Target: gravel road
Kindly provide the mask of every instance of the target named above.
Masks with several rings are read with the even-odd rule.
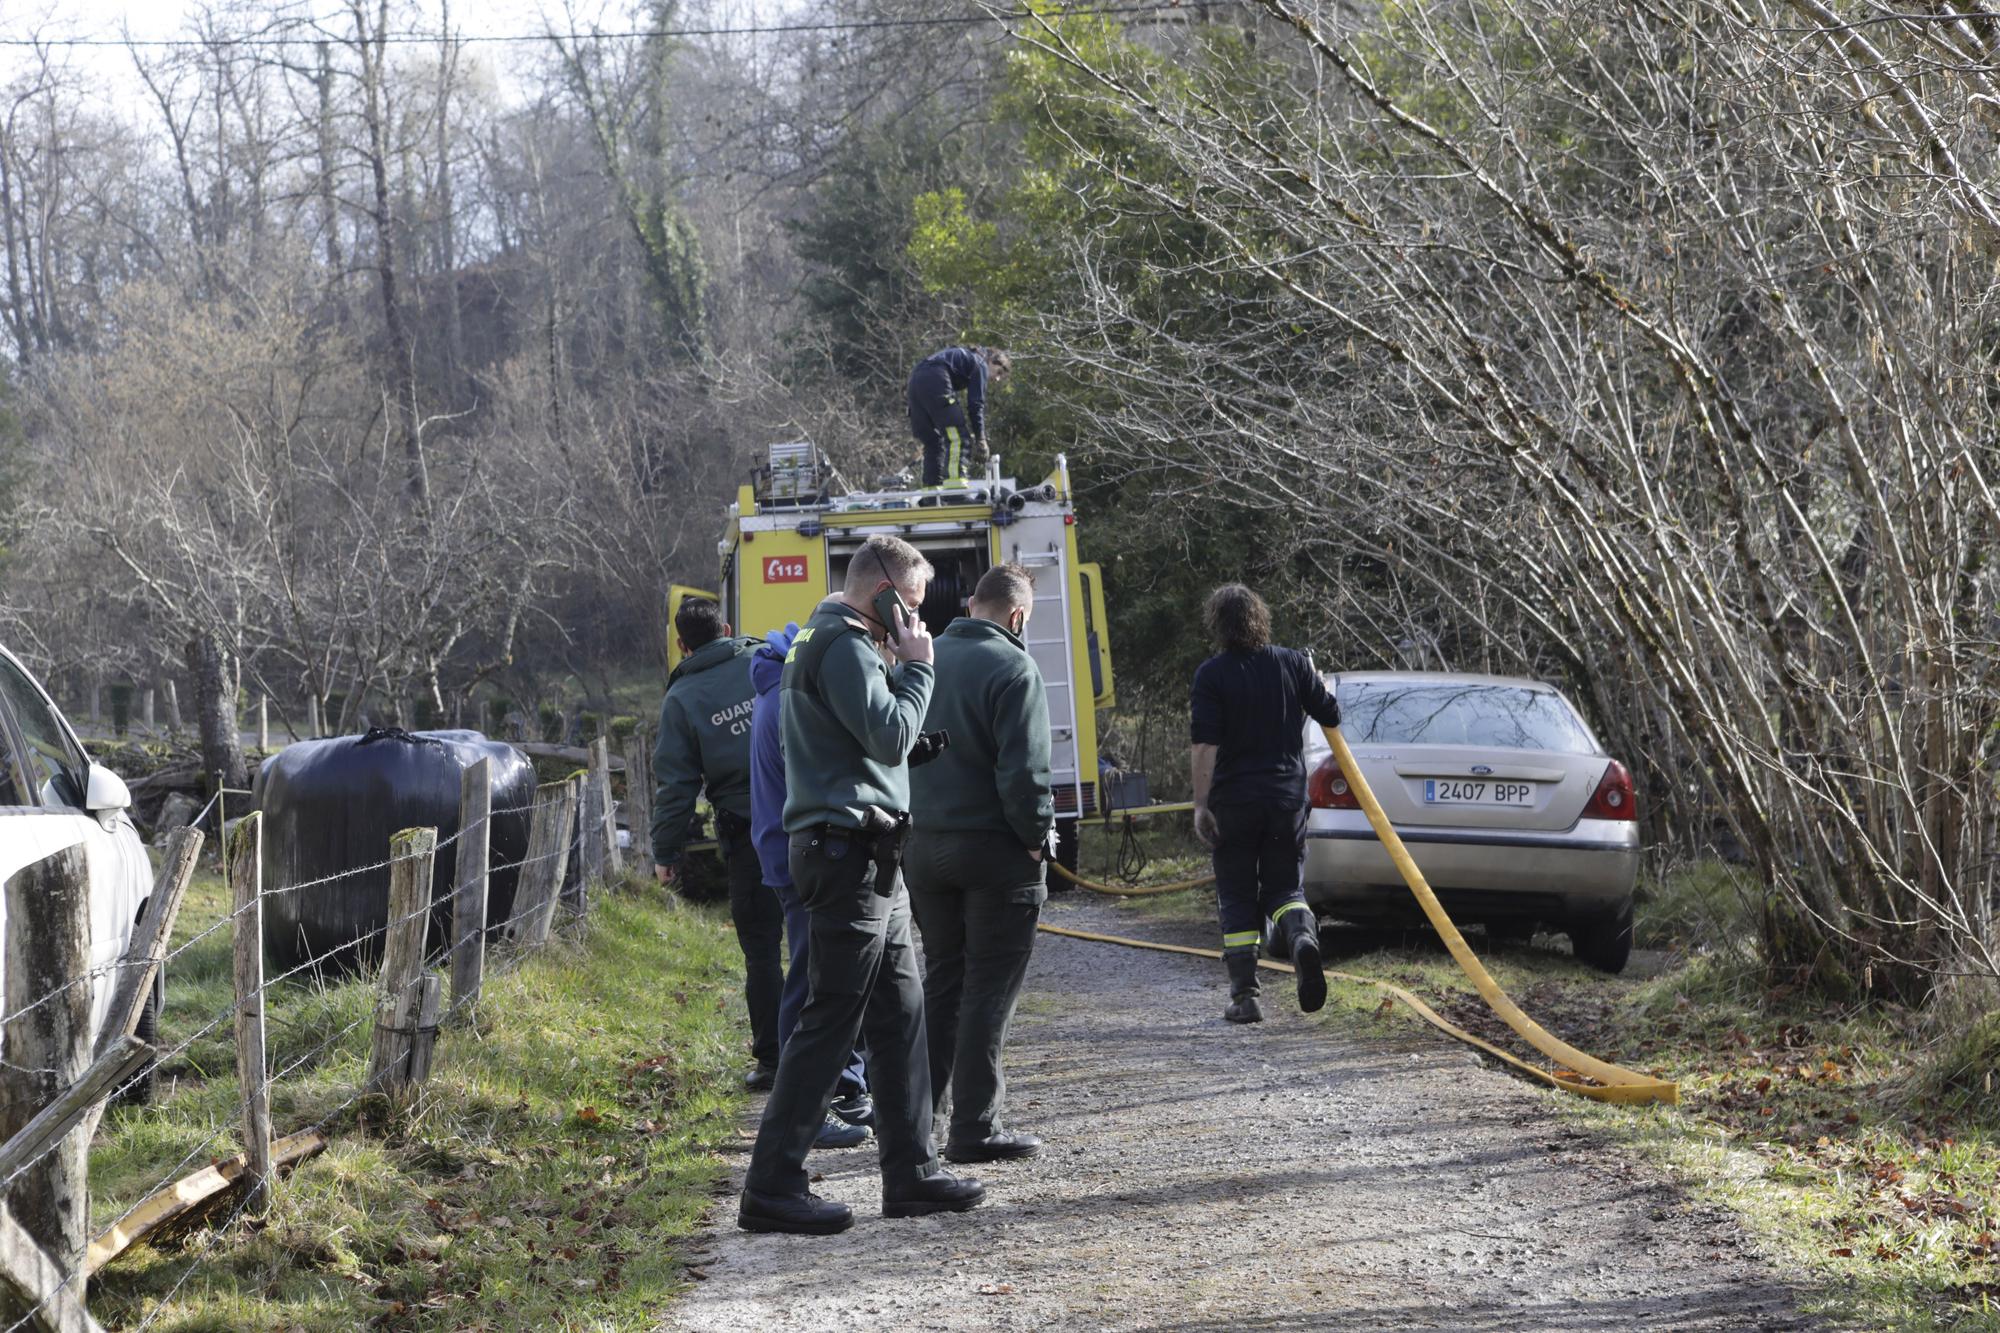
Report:
[[[903,1221],[881,1219],[873,1149],[817,1154],[818,1192],[855,1207],[855,1227],[835,1238],[752,1236],[734,1230],[734,1193],[718,1199],[709,1232],[697,1245],[702,1282],[667,1310],[664,1329],[701,1333],[859,1328],[949,1330],[1798,1329],[1812,1326],[1736,1224],[1560,1115],[1553,1095],[1486,1067],[1457,1044],[1425,1035],[1401,1042],[1350,1033],[1351,1016],[1304,1020],[1289,1003],[1288,978],[1266,974],[1266,1023],[1242,1030],[1222,1022],[1221,964],[1043,935],[1010,1047],[1010,1123],[1048,1141],[1038,1160],[977,1168],[990,1190],[988,1205],[969,1214]],[[1208,932],[1124,913],[1100,900],[1052,900],[1045,919],[1061,925],[1202,945]],[[738,1146],[736,1189],[754,1123]]]

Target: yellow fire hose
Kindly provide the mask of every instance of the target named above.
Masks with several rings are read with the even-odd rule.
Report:
[[[1677,1084],[1631,1071],[1583,1053],[1543,1029],[1508,996],[1473,953],[1431,889],[1386,816],[1337,728],[1323,728],[1338,764],[1370,822],[1438,936],[1489,1007],[1524,1041],[1560,1065],[1554,1070],[1543,1070],[1448,1022],[1410,991],[1375,978],[1337,971],[1327,973],[1339,979],[1371,985],[1396,998],[1436,1028],[1549,1085],[1600,1101],[1631,1104],[1679,1101]],[[1043,925],[1041,931],[1075,938],[1221,960],[1221,951],[1143,941]],[[1144,888],[1143,892],[1160,893],[1208,882],[1201,880],[1173,886]],[[1263,959],[1259,967],[1289,973],[1295,971],[1290,965]],[[1113,892],[1120,891],[1078,879],[1058,866],[1059,871],[1086,887]]]

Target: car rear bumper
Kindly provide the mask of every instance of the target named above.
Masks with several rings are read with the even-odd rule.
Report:
[[[1554,833],[1517,833],[1478,829],[1398,828],[1406,847],[1448,911],[1472,919],[1534,920],[1554,925],[1612,915],[1631,900],[1641,857],[1636,826],[1630,822],[1584,819],[1568,830]],[[1362,812],[1314,809],[1309,816],[1303,883],[1308,900],[1331,915],[1360,920],[1402,920],[1420,917],[1421,910]]]

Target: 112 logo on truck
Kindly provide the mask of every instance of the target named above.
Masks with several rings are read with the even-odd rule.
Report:
[[[775,583],[805,583],[808,577],[808,558],[804,556],[770,556],[763,561],[763,581],[768,584]]]

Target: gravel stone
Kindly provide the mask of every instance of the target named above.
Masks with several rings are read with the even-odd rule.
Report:
[[[882,1219],[873,1148],[816,1154],[817,1192],[855,1207],[856,1226],[836,1238],[753,1236],[734,1229],[735,1199],[755,1120],[735,1147],[737,1168],[697,1250],[706,1278],[668,1308],[662,1329],[701,1333],[865,1327],[934,1330],[1790,1330],[1817,1326],[1797,1312],[1793,1292],[1728,1213],[1697,1202],[1610,1143],[1563,1120],[1552,1094],[1483,1064],[1440,1035],[1391,1040],[1350,1030],[1367,1019],[1309,1022],[1297,1013],[1285,976],[1265,974],[1264,1024],[1237,1028],[1219,1017],[1226,998],[1221,963],[1042,935],[1009,1045],[1009,1125],[1045,1138],[1040,1158],[970,1169],[989,1185],[989,1203],[972,1213],[899,1221]],[[1050,901],[1044,920],[1075,928],[1208,946],[1207,932],[1068,897]]]

